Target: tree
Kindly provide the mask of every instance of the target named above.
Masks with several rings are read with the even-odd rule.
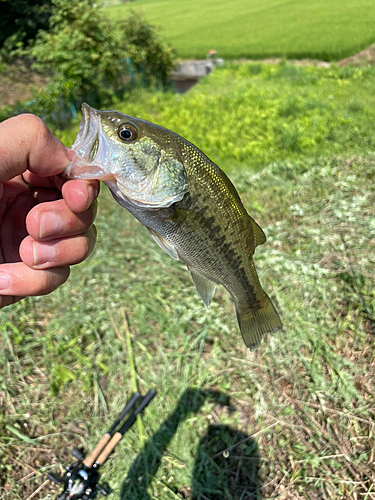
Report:
[[[50,107],[59,99],[63,98],[66,102],[87,100],[94,105],[99,105],[109,100],[115,92],[124,86],[124,74],[128,75],[130,66],[137,77],[147,84],[154,82],[166,83],[168,76],[174,65],[175,59],[174,49],[164,44],[154,28],[148,24],[140,14],[132,13],[125,22],[112,22],[104,15],[99,6],[87,0],[53,0],[53,14],[50,18],[50,31],[40,31],[26,53],[35,61],[33,67],[37,70],[51,74],[52,78],[43,97],[45,106],[49,103]]]
[[[0,47],[2,47],[7,39],[12,38],[13,42],[26,42],[35,37],[39,29],[47,29],[49,25],[49,19],[52,13],[52,0],[0,0]]]
[[[123,43],[134,67],[143,77],[147,83],[154,81],[166,84],[169,76],[176,63],[176,51],[169,45],[164,44],[156,28],[146,22],[143,16],[133,11],[120,25],[119,28],[122,33]]]

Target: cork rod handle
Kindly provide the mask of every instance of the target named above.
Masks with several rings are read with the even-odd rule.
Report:
[[[96,461],[99,465],[101,465],[106,461],[108,457],[122,437],[122,435],[120,432],[116,432],[97,458]]]
[[[91,468],[98,456],[102,451],[109,441],[111,437],[110,434],[106,433],[100,440],[93,450],[89,453],[85,459],[84,458],[83,464]]]

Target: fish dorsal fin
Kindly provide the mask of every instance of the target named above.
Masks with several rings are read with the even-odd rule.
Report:
[[[154,240],[159,246],[162,250],[175,260],[179,260],[179,257],[177,252],[174,246],[170,244],[167,240],[150,228],[147,228],[150,234]]]
[[[261,227],[251,218],[250,218],[253,231],[254,238],[254,242],[255,246],[261,245],[265,243],[266,241],[266,237]]]
[[[191,276],[200,297],[204,303],[207,309],[209,309],[211,301],[215,292],[216,284],[211,281],[200,275],[191,270],[190,269]]]

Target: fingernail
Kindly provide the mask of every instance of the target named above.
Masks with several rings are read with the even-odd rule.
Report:
[[[44,238],[48,236],[60,234],[63,228],[64,222],[62,218],[58,212],[48,211],[41,214],[39,230],[39,238]]]
[[[50,262],[55,258],[56,254],[55,248],[54,244],[50,244],[46,243],[41,244],[34,241],[33,246],[33,254],[34,266],[36,266]]]
[[[0,274],[0,289],[3,290],[7,289],[9,287],[10,283],[10,279],[9,275],[6,274],[2,272]]]

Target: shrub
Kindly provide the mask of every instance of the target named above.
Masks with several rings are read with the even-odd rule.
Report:
[[[36,35],[39,29],[44,29],[48,28],[48,24],[49,18],[52,12],[52,5],[51,0],[1,0],[0,31],[0,47],[6,46],[5,49],[13,48],[19,42],[33,39]]]
[[[99,6],[87,0],[53,0],[54,12],[50,19],[50,30],[40,32],[25,53],[34,60],[33,68],[52,76],[43,95],[38,95],[36,105],[40,110],[49,114],[53,113],[57,105],[62,102],[66,105],[77,105],[84,100],[95,106],[99,106],[111,101],[116,93],[121,92],[130,83],[165,85],[175,60],[175,54],[172,48],[164,44],[153,26],[149,25],[140,13],[131,13],[127,20],[120,22],[112,22],[105,16]]]

